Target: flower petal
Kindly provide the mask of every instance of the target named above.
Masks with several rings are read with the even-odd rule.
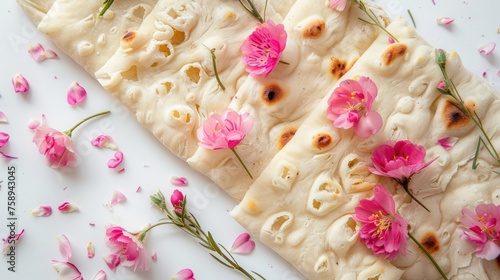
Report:
[[[139,185],[136,190],[136,193],[140,192],[142,189],[141,185],[140,187]]]
[[[111,136],[105,135],[99,135],[99,136],[92,140],[91,139],[91,144],[96,147],[103,148],[108,148],[113,150],[117,150],[117,146],[114,142],[113,138]]]
[[[42,43],[37,43],[35,46],[31,45],[28,50],[28,52],[34,60],[40,62],[46,59],[44,47],[40,44]]]
[[[70,262],[53,260],[52,265],[55,270],[59,275],[59,279],[64,280],[83,280],[81,273],[78,269],[74,264]]]
[[[112,196],[111,200],[110,205],[113,206],[120,202],[125,201],[126,201],[126,196],[124,194],[117,190],[114,190],[112,194]]]
[[[16,93],[24,93],[28,91],[30,87],[28,82],[24,76],[20,73],[19,73],[12,78],[12,82],[14,89]]]
[[[440,17],[436,19],[436,22],[441,25],[448,25],[452,23],[455,19],[454,18],[446,17]]]
[[[247,233],[242,233],[237,237],[232,246],[230,250],[232,252],[238,254],[248,254],[252,252],[254,250],[255,246],[255,242],[249,239],[251,238],[249,234]]]
[[[58,246],[60,252],[62,256],[65,261],[69,261],[72,255],[72,248],[70,242],[64,234],[60,234],[62,235],[57,236]]]
[[[51,206],[47,206],[41,205],[31,211],[31,213],[33,216],[40,217],[47,217],[51,215],[52,214],[52,210]]]
[[[489,55],[495,48],[496,47],[496,43],[494,42],[490,42],[484,45],[479,48],[478,49],[478,50],[480,54]]]
[[[106,274],[103,270],[99,270],[93,277],[92,280],[106,280],[107,278]]]
[[[8,155],[1,151],[0,150],[0,155],[5,158],[8,159],[17,159],[17,157]]]
[[[8,123],[7,117],[6,116],[3,112],[0,111],[0,123]]]
[[[185,268],[176,273],[171,279],[174,280],[195,280],[194,278],[194,274],[192,270],[188,268]]]
[[[440,145],[447,151],[449,150],[455,145],[459,138],[455,137],[451,136],[453,137],[442,137],[437,140],[437,143]]]
[[[65,202],[59,206],[58,209],[60,212],[65,214],[68,213],[74,212],[79,210],[80,209],[76,206],[68,202]]]
[[[95,250],[94,246],[92,242],[88,242],[87,247],[86,245],[87,253],[87,257],[89,258],[93,258],[95,255]]]
[[[110,159],[108,162],[108,168],[115,168],[119,166],[122,163],[123,159],[123,153],[120,151],[119,151],[115,153],[114,158]]]
[[[120,256],[115,254],[108,254],[104,256],[103,257],[103,258],[108,267],[114,272],[119,265],[120,263]]]
[[[9,134],[8,134],[4,132],[0,132],[0,148],[4,146],[6,143],[7,145],[7,143],[10,138]]]
[[[157,253],[155,252],[153,252],[151,257],[154,262],[158,261],[157,260]]]
[[[67,93],[67,102],[71,105],[76,105],[80,103],[84,100],[85,100],[87,94],[85,89],[76,82],[73,82],[71,86]]]
[[[41,124],[40,120],[34,119],[32,117],[28,123],[28,128],[32,130],[34,130],[38,128]]]
[[[184,177],[179,177],[173,176],[170,181],[171,184],[175,186],[186,186],[188,183],[188,179]]]
[[[7,236],[7,238],[3,239],[2,238],[3,243],[2,248],[2,254],[7,255],[11,250],[11,246],[12,246],[19,242],[20,239],[23,234],[24,234],[25,230],[23,229],[17,234],[15,234]]]

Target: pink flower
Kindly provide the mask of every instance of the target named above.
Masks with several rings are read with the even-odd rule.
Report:
[[[99,135],[99,136],[92,140],[91,139],[91,144],[96,147],[103,148],[110,148],[108,149],[116,150],[117,149],[117,145],[115,144],[113,139],[111,136],[105,135]]]
[[[79,210],[80,209],[76,206],[68,202],[65,202],[58,206],[58,210],[62,213],[65,214],[74,212]]]
[[[52,260],[52,265],[55,270],[59,275],[59,279],[68,280],[83,280],[81,273],[77,267],[72,263],[67,261],[64,261]]]
[[[143,247],[142,241],[138,237],[141,233],[135,235],[118,226],[106,226],[106,235],[107,239],[106,246],[110,248],[110,254],[105,256],[104,259],[111,270],[115,270],[118,265],[129,266],[134,266],[134,272],[138,268],[144,271],[149,270],[151,263],[151,255],[145,247]]]
[[[191,269],[185,268],[187,269],[183,269],[176,273],[171,279],[174,280],[195,280],[193,271]]]
[[[378,147],[373,153],[371,158],[374,165],[374,167],[367,167],[371,172],[378,175],[393,178],[401,184],[408,181],[410,177],[419,172],[437,159],[437,157],[424,164],[426,153],[424,146],[416,145],[407,140],[402,140],[395,143],[383,144]]]
[[[16,93],[24,93],[28,91],[30,87],[28,82],[23,75],[19,73],[12,78],[12,82],[14,89]]]
[[[255,242],[251,240],[250,234],[246,233],[242,233],[237,237],[232,246],[230,251],[237,254],[248,254],[252,252],[254,250],[255,246]]]
[[[42,124],[35,129],[35,134],[32,141],[37,145],[41,154],[45,156],[50,167],[55,168],[61,168],[73,164],[77,158],[71,138],[66,134],[46,126],[44,117],[42,117]]]
[[[500,207],[493,204],[479,204],[475,209],[475,211],[467,208],[462,209],[462,216],[460,221],[466,228],[460,230],[462,239],[472,243],[477,246],[476,251],[476,256],[488,260],[492,260],[500,256]]]
[[[408,222],[395,212],[395,203],[393,198],[383,185],[377,185],[374,189],[374,195],[373,199],[362,199],[359,204],[355,209],[354,219],[362,224],[359,234],[360,240],[377,255],[381,255],[390,260],[395,259],[399,254],[406,255],[407,249],[407,245],[408,231],[407,233]]]
[[[171,184],[177,186],[186,186],[188,183],[188,179],[184,177],[180,177],[172,176],[170,182]]]
[[[346,5],[349,0],[330,0],[330,2],[329,7],[338,11],[343,11],[345,9]]]
[[[70,87],[70,88],[67,93],[67,102],[71,105],[77,105],[84,101],[85,99],[87,94],[85,89],[76,82],[73,82]]]
[[[33,216],[40,217],[47,217],[51,215],[52,214],[52,210],[51,206],[47,206],[41,205],[43,206],[40,206],[31,211],[31,213]]]
[[[231,109],[226,109],[220,114],[214,114],[209,118],[205,122],[197,131],[197,136],[200,142],[199,145],[205,148],[215,150],[229,148],[233,148],[238,145],[251,130],[254,122],[253,117],[247,112],[240,115],[239,113]]]
[[[247,65],[246,70],[251,76],[259,76],[264,75],[266,78],[272,70],[276,67],[280,60],[281,55],[286,45],[287,34],[282,24],[276,25],[272,20],[268,20],[264,23],[258,24],[256,29],[244,42],[241,48],[243,55],[243,62]]]
[[[436,22],[441,25],[448,25],[452,23],[455,19],[453,18],[445,17],[441,17],[436,19]]]
[[[174,208],[176,212],[182,212],[182,205],[184,201],[184,196],[182,192],[176,189],[175,189],[170,198],[171,203]]]
[[[2,148],[6,143],[7,145],[7,143],[10,138],[9,134],[8,134],[4,132],[0,132],[0,148]]]
[[[31,46],[28,50],[28,52],[32,57],[35,61],[40,62],[45,60],[48,58],[53,58],[57,57],[57,55],[54,51],[50,50],[45,50],[43,46],[39,43],[38,42],[35,46]]]
[[[378,132],[382,126],[383,122],[380,114],[371,110],[373,102],[377,95],[378,90],[374,82],[369,77],[361,76],[359,82],[355,80],[346,80],[340,83],[340,87],[336,88],[328,100],[328,105],[327,115],[328,119],[332,120],[334,127],[348,129],[353,127],[355,134],[359,137],[366,138]]]

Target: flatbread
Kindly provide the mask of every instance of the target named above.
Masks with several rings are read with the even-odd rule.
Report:
[[[222,1],[202,0],[163,0],[158,2],[151,14],[134,34],[134,39],[121,46],[115,54],[95,75],[106,90],[116,97],[136,115],[140,123],[154,134],[168,149],[181,158],[185,159],[191,156],[197,149],[196,129],[214,112],[220,112],[228,107],[231,98],[247,76],[241,57],[240,47],[246,38],[253,30],[258,21],[242,8],[239,1],[229,0]],[[280,1],[269,1],[266,11],[266,17],[280,23],[294,1]],[[222,90],[216,80],[210,49],[214,49],[217,60],[217,71],[226,91]],[[264,10],[265,0],[253,1],[260,11]]]
[[[231,212],[232,216],[249,231],[295,266],[309,279],[439,279],[440,276],[429,260],[412,241],[408,239],[408,254],[390,262],[377,256],[358,240],[359,225],[351,218],[355,208],[363,198],[372,198],[372,188],[378,183],[384,184],[394,196],[398,212],[409,221],[411,232],[428,249],[447,275],[456,279],[496,279],[500,273],[500,266],[474,257],[474,248],[459,238],[457,230],[462,207],[473,208],[480,203],[500,203],[500,176],[493,172],[497,166],[486,151],[480,151],[478,170],[472,170],[471,166],[479,133],[474,124],[451,104],[448,97],[438,92],[436,87],[442,76],[434,57],[434,48],[427,43],[401,18],[389,25],[388,29],[401,43],[390,44],[387,34],[382,33],[342,79],[356,79],[362,76],[369,76],[378,87],[378,94],[373,105],[374,110],[380,113],[384,121],[382,129],[375,135],[366,139],[356,137],[351,129],[347,130],[334,128],[331,121],[327,119],[327,100],[337,85],[329,89],[327,94],[300,127],[291,141],[273,158],[268,166],[251,186],[241,203]],[[418,199],[430,209],[430,214],[416,203],[392,180],[371,174],[366,167],[371,165],[371,153],[386,140],[409,140],[427,149],[427,161],[438,156],[437,160],[411,179],[410,188]],[[481,118],[496,147],[500,145],[498,116],[500,109],[500,99],[493,89],[481,78],[472,74],[464,68],[457,54],[453,52],[448,56],[447,69],[464,100]],[[448,152],[435,141],[444,136],[460,138],[455,146]],[[318,139],[328,139],[328,145],[321,145]]]
[[[235,149],[255,177],[261,173],[275,154],[289,141],[306,116],[311,112],[333,84],[346,73],[376,37],[379,32],[377,27],[367,24],[358,19],[367,17],[356,5],[349,5],[342,13],[328,7],[328,1],[315,0],[313,1],[298,1],[292,8],[283,22],[288,35],[286,48],[281,60],[290,63],[290,65],[279,64],[268,77],[249,77],[241,86],[229,107],[237,111],[250,113],[256,120],[253,129]],[[241,200],[252,181],[230,150],[209,150],[200,146],[197,151],[187,162],[195,169],[206,175],[237,200]],[[376,7],[369,6],[380,17],[380,21],[384,23],[383,12]]]
[[[36,24],[39,20],[38,29],[52,40],[57,46],[71,57],[88,72],[92,75],[115,53],[120,44],[121,37],[131,29],[137,29],[158,0],[145,0],[138,4],[133,1],[115,1],[114,5],[101,17],[97,16],[102,5],[102,0],[80,1],[58,0],[53,1],[23,0],[17,0],[21,5],[35,21]],[[49,2],[53,2],[48,12]]]

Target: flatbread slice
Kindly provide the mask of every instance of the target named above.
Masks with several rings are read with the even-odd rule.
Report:
[[[139,122],[155,135],[168,149],[181,158],[185,159],[191,156],[197,149],[196,129],[214,112],[220,112],[228,107],[231,98],[247,76],[241,57],[240,47],[246,38],[253,30],[258,21],[253,17],[236,0],[223,0],[219,1],[207,0],[163,0],[158,2],[153,11],[140,28],[133,33],[116,53],[95,75],[106,90],[116,97],[136,115]],[[294,1],[269,1],[265,9],[266,0],[253,1],[262,15],[266,9],[266,17],[280,23]],[[219,77],[226,89],[222,90],[217,82],[210,49],[213,49],[216,57],[216,66]]]
[[[335,129],[327,116],[328,98],[338,84],[333,87],[300,127],[291,141],[273,158],[268,166],[251,186],[241,202],[230,214],[253,234],[291,263],[309,279],[439,279],[440,275],[425,255],[412,241],[408,239],[408,254],[390,262],[376,255],[358,240],[359,226],[351,216],[362,198],[371,198],[374,186],[379,183],[385,185],[395,198],[397,211],[409,222],[411,232],[428,250],[450,279],[496,279],[500,273],[500,267],[493,261],[487,261],[474,257],[474,248],[460,238],[457,231],[462,208],[467,207],[473,209],[480,203],[500,203],[500,174],[493,172],[499,168],[483,148],[478,155],[479,166],[475,171],[471,168],[479,133],[475,125],[452,104],[449,97],[438,92],[436,88],[442,76],[435,59],[434,48],[427,43],[401,18],[389,25],[388,29],[400,42],[391,44],[387,35],[383,32],[342,79],[356,79],[362,76],[370,77],[378,87],[378,94],[372,108],[381,114],[384,124],[378,133],[366,139],[356,137],[352,129]],[[371,152],[388,140],[409,140],[427,149],[427,161],[439,156],[437,160],[411,179],[410,188],[414,195],[431,210],[430,214],[410,198],[393,180],[372,174],[366,166],[371,166]],[[481,78],[464,69],[457,54],[452,52],[447,59],[447,70],[469,108],[481,117],[485,129],[493,139],[496,147],[500,147],[499,123],[500,99],[493,89]],[[440,137],[458,137],[458,142],[448,151],[436,142]]]
[[[120,44],[121,37],[132,29],[137,29],[158,0],[146,0],[136,3],[132,1],[116,1],[111,8],[101,17],[97,16],[102,5],[102,0],[80,1],[59,0],[51,1],[25,0],[17,0],[38,25],[39,30],[46,35],[62,50],[70,56],[89,73],[93,76],[94,72],[102,66],[116,51]]]
[[[250,113],[256,121],[251,132],[235,149],[246,164],[253,176],[258,176],[264,169],[275,154],[291,139],[302,122],[337,80],[344,75],[374,40],[379,32],[379,29],[358,19],[367,17],[356,5],[348,5],[342,13],[328,7],[328,1],[316,0],[312,1],[298,1],[292,8],[283,22],[288,35],[286,48],[281,59],[291,65],[279,64],[268,77],[249,77],[241,86],[229,107],[237,111]],[[235,156],[230,150],[210,150],[200,147],[194,155],[187,160],[192,167],[206,175],[237,200],[241,200],[253,180],[248,176]],[[376,13],[383,25],[385,19],[381,10],[376,7],[368,6]]]

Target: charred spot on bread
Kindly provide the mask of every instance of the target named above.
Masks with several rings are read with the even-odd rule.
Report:
[[[270,84],[265,86],[262,90],[261,97],[265,104],[270,105],[270,106],[275,105],[281,101],[285,98],[285,93],[284,91],[279,85],[275,84]]]
[[[316,38],[320,37],[325,29],[325,22],[321,19],[316,19],[309,22],[309,23],[305,28],[303,32],[303,37],[308,38]]]
[[[339,79],[348,71],[350,67],[347,64],[347,62],[336,57],[332,57],[331,60],[331,68],[330,72],[333,77],[338,80]]]
[[[122,42],[129,43],[133,41],[137,36],[137,32],[135,31],[128,31],[122,38]]]
[[[313,139],[313,146],[321,150],[329,146],[332,142],[332,136],[326,133],[320,133],[316,135],[315,135]]]
[[[280,150],[292,139],[295,134],[297,130],[297,128],[295,127],[291,127],[284,130],[278,140],[278,149]]]
[[[442,113],[443,118],[447,129],[451,129],[458,128],[469,125],[471,122],[470,118],[463,112],[458,108],[456,104],[450,101],[447,101],[444,106]],[[466,102],[466,108],[472,113],[475,109],[475,102]]]
[[[393,61],[400,57],[403,57],[406,53],[408,49],[407,45],[402,43],[395,43],[391,45],[383,52],[382,56],[383,62],[387,65],[391,64]]]
[[[428,232],[424,234],[420,241],[424,248],[425,247],[427,251],[431,254],[438,252],[440,249],[440,243],[436,235],[432,232]]]

